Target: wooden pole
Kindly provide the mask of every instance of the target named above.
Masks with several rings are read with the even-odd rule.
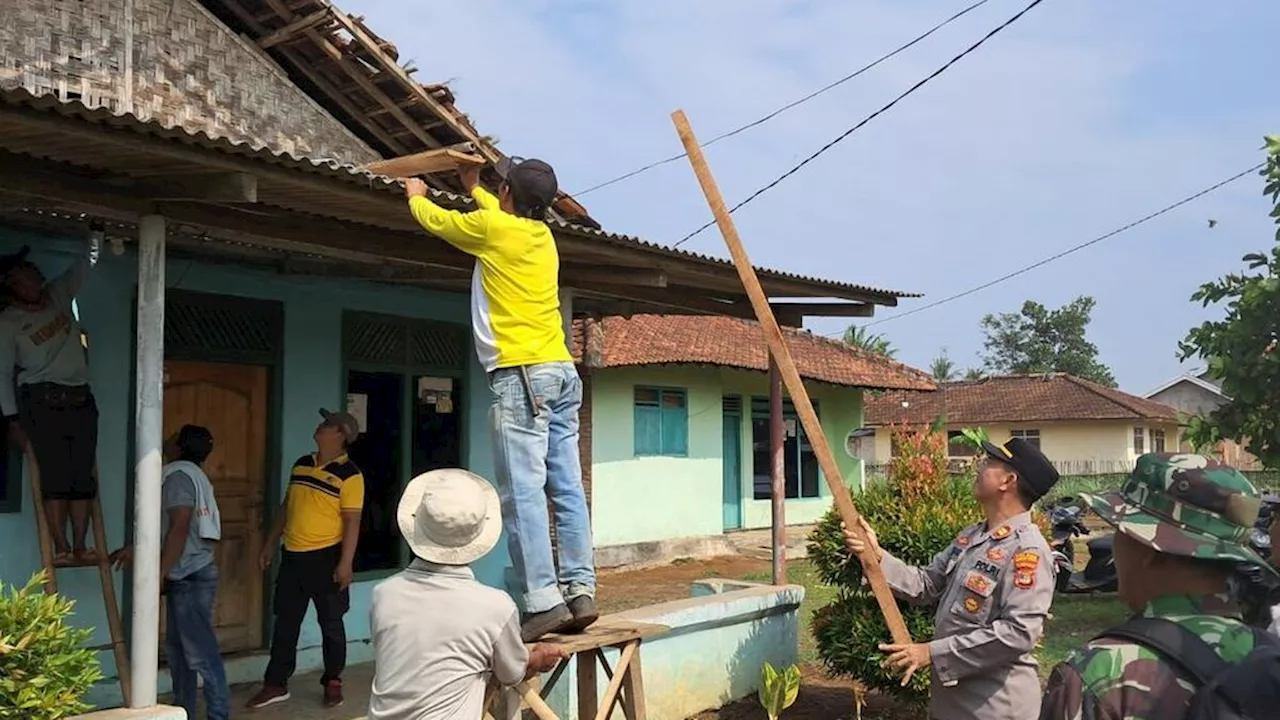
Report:
[[[691,127],[683,111],[677,110],[671,115],[696,176],[706,197],[761,326],[772,356],[776,361],[807,437],[812,445],[842,520],[854,533],[861,533],[858,514],[802,381],[753,267]],[[912,642],[895,599],[884,577],[878,558],[869,550],[859,557],[869,584],[876,598],[894,642],[900,644]]]
[[[787,581],[786,563],[785,486],[785,460],[783,451],[785,442],[782,396],[782,382],[777,363],[770,352],[769,357],[769,424],[771,471],[772,575],[774,585],[784,585]]]

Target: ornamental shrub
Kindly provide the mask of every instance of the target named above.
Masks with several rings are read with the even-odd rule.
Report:
[[[43,593],[45,574],[42,570],[21,589],[11,586],[0,593],[0,719],[57,720],[84,713],[91,708],[80,698],[103,676],[94,652],[84,647],[93,632],[73,627],[67,622],[75,603],[61,595]]]
[[[895,427],[891,429],[896,453],[885,480],[874,483],[852,497],[855,505],[876,531],[881,547],[911,565],[927,565],[936,554],[946,549],[961,529],[983,518],[981,509],[972,496],[972,481],[948,474],[945,436],[933,430]],[[900,686],[900,675],[880,667],[884,656],[877,646],[891,639],[875,598],[865,585],[861,565],[844,544],[839,513],[833,509],[823,518],[810,537],[809,557],[824,582],[839,588],[835,601],[815,613],[812,625],[820,656],[831,673],[852,677],[874,688],[911,703],[923,703],[928,698],[929,672],[918,672],[906,689]],[[933,609],[898,603],[913,641],[925,642],[933,638]]]

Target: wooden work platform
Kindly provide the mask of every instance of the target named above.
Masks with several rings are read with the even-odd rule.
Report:
[[[539,693],[531,680],[516,687],[522,701],[540,720],[559,720],[545,701],[568,667],[571,659],[577,658],[577,685],[578,719],[606,720],[620,701],[627,720],[645,720],[646,716],[640,648],[643,639],[667,632],[668,626],[603,617],[581,634],[554,634],[544,637],[538,644],[559,646],[570,656],[559,663]],[[609,648],[620,649],[617,667],[611,667],[602,652]],[[609,682],[602,696],[598,694],[598,672],[602,668]],[[490,685],[486,700],[486,712],[497,695],[496,686]]]

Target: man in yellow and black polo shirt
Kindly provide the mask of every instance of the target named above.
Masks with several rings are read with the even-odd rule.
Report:
[[[343,617],[349,608],[349,592],[364,500],[364,479],[358,467],[348,458],[347,449],[360,433],[357,421],[349,413],[319,410],[323,420],[314,433],[317,452],[301,457],[293,467],[284,502],[276,518],[259,560],[264,572],[270,564],[282,536],[284,545],[274,597],[275,622],[270,657],[262,689],[249,701],[249,708],[259,708],[289,700],[288,682],[296,667],[296,655],[301,626],[309,604],[314,603],[322,635],[324,703],[331,708],[343,701],[341,676],[346,662],[346,638]]]

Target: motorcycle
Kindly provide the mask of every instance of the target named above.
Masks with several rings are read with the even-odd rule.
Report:
[[[1052,532],[1051,549],[1055,567],[1055,591],[1061,594],[1075,594],[1117,591],[1118,583],[1113,552],[1113,535],[1089,539],[1086,544],[1089,556],[1085,569],[1079,572],[1074,571],[1075,550],[1073,538],[1091,534],[1084,522],[1085,510],[1070,496],[1066,496],[1048,510]]]
[[[1237,568],[1231,578],[1234,594],[1241,608],[1243,619],[1252,626],[1265,629],[1272,623],[1272,607],[1280,604],[1280,581],[1274,574],[1257,565],[1242,565]],[[1259,515],[1249,535],[1249,546],[1270,564],[1272,556],[1272,545],[1269,530],[1273,516],[1280,511],[1280,495],[1269,493],[1263,495]]]

